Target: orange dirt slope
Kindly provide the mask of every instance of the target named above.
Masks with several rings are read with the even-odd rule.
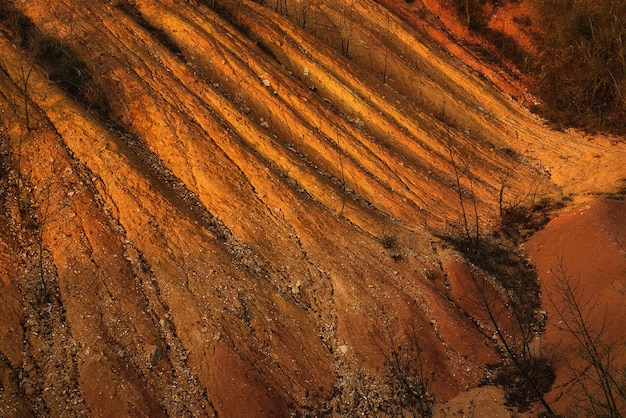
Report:
[[[219,11],[178,0],[94,1],[86,9],[69,0],[14,3],[18,19],[3,21],[0,33],[0,220],[0,293],[4,303],[0,310],[0,416],[282,416],[326,409],[350,410],[350,382],[365,374],[380,383],[390,351],[409,342],[420,346],[418,360],[437,400],[443,401],[479,384],[489,363],[498,362],[497,349],[472,317],[452,300],[443,265],[460,257],[436,236],[457,232],[460,219],[459,194],[472,197],[484,231],[497,222],[499,191],[507,201],[533,190],[536,196],[559,198],[564,191],[585,199],[586,193],[610,190],[624,176],[624,146],[601,136],[589,139],[576,132],[555,132],[500,89],[451,56],[432,39],[374,1],[312,2],[306,22],[301,21],[304,1],[286,1],[283,13],[251,1],[223,2]],[[35,60],[23,33],[47,47]],[[69,83],[53,70],[61,65],[69,65]]]

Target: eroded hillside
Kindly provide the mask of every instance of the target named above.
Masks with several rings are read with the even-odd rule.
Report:
[[[73,0],[31,1],[3,5],[0,43],[1,197],[0,251],[1,290],[0,324],[3,416],[282,416],[324,411],[346,413],[363,406],[363,381],[382,400],[389,385],[382,384],[392,353],[403,352],[418,369],[430,395],[440,402],[479,384],[489,364],[498,363],[498,349],[471,303],[460,301],[464,284],[448,280],[450,260],[461,258],[439,237],[462,234],[463,224],[489,232],[498,222],[503,206],[532,206],[536,200],[612,190],[625,175],[624,148],[607,138],[553,131],[479,72],[444,50],[415,25],[373,1],[287,1],[264,5],[248,1],[188,3],[174,0],[94,1],[87,7]]]

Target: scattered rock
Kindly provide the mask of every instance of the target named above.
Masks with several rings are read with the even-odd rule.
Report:
[[[150,366],[155,366],[162,358],[162,350],[159,346],[153,345],[150,350],[149,361]]]

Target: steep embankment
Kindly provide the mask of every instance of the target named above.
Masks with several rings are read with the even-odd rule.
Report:
[[[451,255],[431,233],[451,232],[460,219],[457,189],[479,214],[481,229],[497,218],[499,193],[507,205],[525,197],[559,195],[559,187],[587,187],[570,164],[554,165],[554,156],[586,152],[561,146],[580,139],[551,131],[511,99],[375,2],[326,3],[284,2],[293,21],[248,0],[223,4],[219,11],[172,1],[95,2],[85,9],[69,1],[32,1],[16,10],[3,10],[1,93],[2,217],[7,220],[0,231],[3,306],[0,315],[3,414],[198,416],[282,416],[301,408],[350,410],[364,376],[382,376],[389,353],[408,343],[420,346],[411,354],[439,400],[479,383],[487,363],[498,361],[492,342],[451,298],[442,266]],[[592,144],[608,166],[618,159],[609,148]],[[306,22],[295,9],[309,6]]]

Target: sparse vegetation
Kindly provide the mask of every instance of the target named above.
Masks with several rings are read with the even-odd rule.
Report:
[[[475,83],[467,68],[425,39],[384,4],[279,0],[240,1],[189,0],[165,2],[95,1],[85,10],[74,0],[61,1],[0,2],[0,65],[0,273],[4,274],[0,363],[6,363],[20,393],[38,415],[70,416],[105,415],[229,416],[298,414],[312,416],[431,416],[436,393],[451,395],[477,383],[486,361],[497,361],[487,382],[507,387],[507,401],[522,410],[542,399],[554,379],[551,360],[534,345],[544,326],[535,271],[516,245],[562,201],[546,200],[532,185],[538,160],[547,171],[558,147],[546,141],[554,134],[486,83]],[[538,135],[544,144],[523,158],[491,145],[492,134],[507,131],[513,113],[520,132]],[[434,241],[432,233],[455,222],[456,206],[461,205],[460,227],[448,238],[469,262],[460,267],[450,246]],[[476,114],[463,114],[476,95],[486,107]],[[521,171],[512,176],[497,177],[506,167]],[[447,128],[450,156],[441,150]],[[472,403],[460,413],[481,415]],[[383,306],[392,311],[395,324],[382,314]],[[614,157],[594,173],[616,165]],[[481,214],[499,215],[499,219],[480,220]],[[231,395],[245,386],[237,400]],[[6,9],[13,3],[21,12]]]
[[[453,4],[466,25],[471,29],[479,29],[485,26],[487,22],[487,20],[483,12],[483,7],[487,0],[453,0]]]
[[[381,243],[384,249],[392,249],[397,248],[398,244],[398,240],[396,235],[391,233],[384,233],[381,239]]]
[[[354,2],[351,0],[350,7],[343,10],[340,24],[338,28],[341,47],[341,52],[344,57],[350,58],[351,50],[350,48],[352,43],[354,18],[353,13]]]
[[[455,175],[460,211],[459,215],[462,231],[455,237],[442,237],[454,245],[457,250],[462,253],[467,261],[468,273],[473,286],[473,299],[475,304],[486,313],[486,320],[497,337],[501,350],[503,362],[497,367],[491,382],[504,386],[506,401],[523,412],[536,402],[540,402],[549,416],[556,416],[543,395],[550,390],[555,377],[553,369],[541,352],[537,352],[531,348],[532,342],[544,331],[545,319],[540,313],[541,307],[540,291],[534,266],[516,249],[515,240],[508,233],[501,237],[481,235],[477,202],[469,163],[459,166],[452,147],[448,148]],[[500,212],[503,228],[512,228],[518,217],[522,217],[524,222],[528,222],[528,216],[513,217],[513,212],[525,213],[520,206],[527,198],[513,198],[505,204],[504,193],[510,173],[501,176],[501,187],[499,191]],[[468,194],[462,188],[462,180],[466,176],[470,187]]]
[[[626,44],[626,23],[623,18],[626,14],[626,3],[622,1],[605,0],[597,1],[544,0],[537,2],[542,21],[536,22],[543,36],[534,38],[540,54],[533,56],[513,38],[506,34],[487,26],[489,18],[487,10],[502,6],[501,2],[490,0],[455,0],[453,3],[461,20],[471,29],[483,36],[505,58],[512,61],[520,70],[531,73],[536,80],[533,90],[543,103],[538,110],[559,124],[622,133],[626,131]],[[527,14],[513,18],[516,24],[525,29],[534,23]],[[498,60],[488,48],[476,47],[485,60]]]
[[[528,409],[535,402],[540,401],[546,410],[551,411],[542,394],[548,392],[554,379],[554,373],[549,362],[541,352],[537,352],[530,347],[543,331],[545,326],[545,319],[541,314],[541,301],[536,272],[534,268],[515,248],[511,240],[498,240],[488,237],[480,237],[469,242],[465,239],[451,240],[452,244],[468,259],[468,269],[473,286],[472,298],[475,304],[486,312],[488,325],[493,328],[502,349],[503,363],[496,367],[492,383],[500,385],[504,388],[507,402],[523,411]]]
[[[598,311],[603,309],[596,295],[587,295],[582,290],[580,281],[565,269],[563,260],[559,259],[556,267],[551,272],[556,278],[555,287],[548,292],[549,299],[557,315],[554,325],[574,342],[571,346],[558,348],[563,352],[570,350],[576,355],[572,357],[564,356],[565,366],[571,378],[570,383],[573,387],[571,399],[568,409],[568,416],[622,417],[626,411],[626,366],[624,366],[624,348],[626,348],[626,339],[622,338],[614,340],[607,337],[606,331],[610,321],[605,312],[599,324],[592,323],[592,317],[598,315]]]
[[[454,166],[459,200],[461,229],[457,237],[446,237],[468,261],[469,278],[473,282],[475,303],[483,309],[502,349],[503,362],[495,367],[493,375],[486,381],[504,387],[507,404],[516,406],[520,411],[525,411],[538,401],[548,416],[556,416],[554,411],[543,395],[549,391],[556,377],[553,367],[555,359],[564,354],[566,365],[572,377],[571,384],[577,388],[568,406],[569,413],[576,417],[582,414],[589,416],[621,417],[626,405],[626,372],[620,360],[624,340],[610,341],[604,336],[607,318],[598,328],[589,321],[596,307],[593,296],[584,299],[577,283],[564,271],[562,262],[557,272],[557,284],[548,297],[558,315],[558,328],[576,341],[571,349],[584,364],[567,355],[561,346],[548,357],[532,345],[544,334],[546,317],[541,310],[541,295],[534,266],[516,250],[516,242],[543,225],[554,211],[566,206],[573,198],[565,195],[558,202],[546,197],[538,198],[537,189],[524,195],[505,198],[510,173],[502,174],[499,194],[500,230],[491,236],[480,234],[478,216],[469,163],[460,168],[450,147],[451,160]],[[471,187],[469,192],[460,190],[464,176]],[[555,297],[564,301],[555,303]]]
[[[545,324],[540,313],[540,299],[535,271],[526,266],[519,271],[509,263],[519,257],[508,251],[498,251],[495,260],[485,263],[492,255],[475,248],[471,259],[498,273],[489,273],[483,270],[475,271],[473,266],[468,265],[470,278],[474,287],[473,292],[474,301],[487,315],[488,327],[494,331],[501,349],[503,362],[496,366],[491,383],[501,385],[505,391],[505,398],[510,405],[515,406],[521,411],[525,411],[536,402],[540,402],[550,417],[555,415],[543,395],[549,391],[554,380],[554,373],[550,363],[541,352],[537,352],[531,348],[532,343],[543,331]],[[500,258],[503,253],[508,253],[506,257]],[[503,264],[495,267],[499,260]]]
[[[384,233],[380,241],[384,249],[391,252],[391,258],[396,262],[402,261],[404,257],[400,251],[400,246],[398,240],[397,235],[390,233]]]
[[[606,197],[616,200],[625,200],[626,196],[626,179],[621,179],[621,181],[619,187],[613,192],[606,194]]]
[[[542,52],[538,58],[541,70],[536,90],[545,102],[544,110],[551,116],[561,122],[596,129],[606,129],[624,133],[626,129],[626,42],[626,2],[609,0],[593,1],[577,1],[558,0],[540,2],[541,13],[544,18],[545,35],[541,42]]]
[[[390,388],[390,393],[394,395],[387,408],[387,413],[391,416],[431,417],[434,400],[430,386],[431,377],[427,376],[424,369],[421,350],[418,341],[417,331],[413,325],[411,329],[411,334],[406,342],[398,343],[391,330],[391,325],[387,324],[386,329],[389,338],[390,350],[383,353],[385,359],[383,376]]]
[[[515,406],[521,411],[528,411],[532,405],[539,400],[537,393],[543,394],[549,392],[555,380],[556,376],[551,361],[545,357],[541,356],[534,356],[520,360],[519,364],[505,364],[498,370],[493,380],[494,384],[505,388],[505,401],[508,405]],[[547,415],[552,416],[548,411]]]
[[[384,342],[377,347],[385,359],[381,370],[369,371],[365,369],[356,356],[348,352],[342,354],[337,363],[338,381],[332,400],[309,399],[309,404],[300,408],[298,413],[303,416],[336,416],[347,417],[378,416],[427,418],[432,417],[435,400],[431,388],[432,375],[428,375],[425,370],[417,331],[412,327],[408,335],[401,336],[402,342],[396,335],[395,324],[383,313]]]
[[[57,84],[66,92],[84,104],[87,108],[92,110],[106,118],[110,113],[110,109],[102,91],[98,87],[94,81],[87,65],[81,61],[71,45],[64,39],[52,37],[44,33],[26,16],[10,5],[6,4],[0,14],[4,28],[18,43],[27,53],[26,60],[30,60],[44,68],[49,79]],[[33,64],[22,64],[22,78],[25,97],[25,107],[27,122],[27,130],[31,129],[30,125],[28,103],[30,94],[29,89],[29,80]]]

